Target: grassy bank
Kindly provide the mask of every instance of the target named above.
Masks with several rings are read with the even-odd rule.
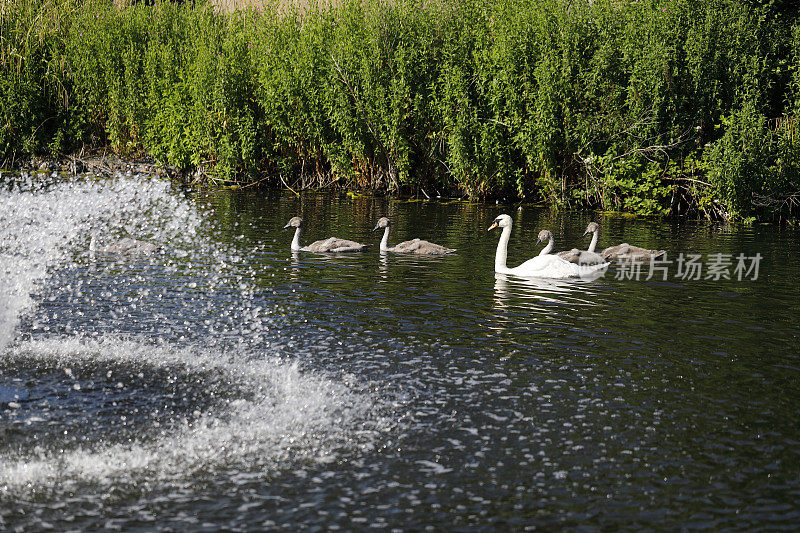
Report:
[[[800,141],[795,120],[800,108],[800,23],[792,2],[713,0],[640,1],[496,0],[363,2],[346,0],[294,12],[278,4],[228,13],[198,2],[195,6],[166,3],[116,8],[109,2],[69,0],[9,0],[0,5],[0,159],[73,152],[88,146],[109,146],[122,155],[147,153],[179,168],[200,170],[212,180],[228,183],[286,184],[296,187],[331,185],[439,193],[459,191],[474,197],[515,196],[563,207],[596,207],[645,214],[698,214],[718,218],[797,216],[800,187]]]

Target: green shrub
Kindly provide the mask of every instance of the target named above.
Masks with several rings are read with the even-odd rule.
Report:
[[[800,189],[800,173],[796,162],[800,156],[800,148],[793,135],[794,119],[770,122],[749,102],[744,108],[728,117],[723,117],[722,126],[726,133],[707,151],[707,165],[709,169],[709,180],[716,189],[717,197],[727,209],[726,217],[741,218],[757,215],[765,208],[784,207],[783,200]]]
[[[222,14],[203,2],[138,4],[120,10],[105,0],[11,0],[2,4],[0,55],[0,157],[5,160],[27,154],[53,154],[106,145],[123,154],[148,153],[159,160],[227,183],[257,181],[378,188],[396,191],[457,190],[474,197],[511,196],[544,201],[556,207],[598,207],[642,214],[664,214],[675,208],[676,189],[693,197],[689,204],[709,216],[768,216],[790,213],[799,187],[794,120],[800,107],[800,32],[797,12],[788,1],[664,0],[569,2],[562,0],[350,1],[289,14],[272,6]]]

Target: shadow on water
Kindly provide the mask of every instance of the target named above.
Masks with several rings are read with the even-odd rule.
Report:
[[[361,529],[367,527],[491,529],[653,527],[792,528],[798,518],[798,412],[800,307],[793,260],[800,251],[798,230],[774,227],[732,228],[701,223],[642,220],[587,213],[554,213],[524,206],[515,210],[464,202],[405,202],[380,198],[223,191],[186,193],[154,180],[121,177],[115,180],[54,183],[43,189],[9,187],[0,198],[0,265],[5,273],[0,292],[8,303],[0,312],[0,524],[5,528],[96,528]],[[586,246],[582,231],[592,218],[602,224],[600,247],[623,242],[669,250],[667,276],[631,279],[618,264],[597,280],[532,280],[493,273],[497,236],[485,228],[502,211],[515,216],[508,263],[516,265],[538,253],[536,234],[545,227],[555,234],[558,249]],[[690,279],[677,273],[678,254],[762,255],[759,279]],[[290,253],[286,221],[299,214],[307,222],[305,242],[334,236],[371,244],[369,253],[333,255]],[[379,235],[371,231],[380,216],[392,217],[394,241],[418,237],[459,250],[455,255],[428,258],[378,253]],[[162,244],[163,253],[132,257],[87,255],[88,235],[95,229],[109,240],[132,234]]]

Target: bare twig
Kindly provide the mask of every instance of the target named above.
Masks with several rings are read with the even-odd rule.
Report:
[[[695,183],[709,187],[713,187],[713,185],[695,178],[690,178],[685,176],[683,177],[666,177],[662,178],[667,181],[684,182]]]
[[[280,179],[284,186],[292,192],[296,197],[300,197],[300,194],[291,187],[288,184],[285,180],[282,174],[280,174]]]
[[[485,120],[485,121],[499,124],[505,127],[510,128],[510,125],[497,119],[488,118],[483,120]]]
[[[790,208],[800,206],[800,191],[795,191],[797,192],[780,194],[776,196],[772,196],[753,193],[753,198],[752,202],[754,206],[761,207],[788,207]]]

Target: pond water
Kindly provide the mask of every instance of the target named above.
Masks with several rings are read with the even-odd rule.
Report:
[[[187,191],[145,176],[39,184],[24,177],[3,175],[0,208],[0,529],[80,530],[102,528],[187,530],[429,528],[469,530],[541,528],[795,528],[800,518],[800,287],[796,281],[800,231],[772,226],[732,227],[689,221],[640,220],[593,213],[557,213],[533,207],[453,202],[405,202],[380,198],[231,191]],[[666,272],[643,269],[639,280],[617,265],[596,281],[540,281],[494,275],[493,260],[499,233],[485,230],[501,212],[515,217],[508,262],[513,266],[538,253],[536,234],[551,228],[561,249],[586,245],[582,230],[592,218],[602,224],[600,247],[623,242],[668,250]],[[333,235],[373,245],[369,253],[334,256],[289,253],[291,233],[281,228],[295,214],[305,217],[305,243]],[[379,255],[374,223],[384,214],[394,220],[391,244],[418,236],[459,250],[455,255],[430,258]],[[101,243],[129,235],[163,245],[162,254],[126,257],[88,253],[88,242],[95,231]],[[704,268],[699,279],[678,275],[678,255],[698,254]],[[723,254],[729,279],[705,279],[715,254]]]

